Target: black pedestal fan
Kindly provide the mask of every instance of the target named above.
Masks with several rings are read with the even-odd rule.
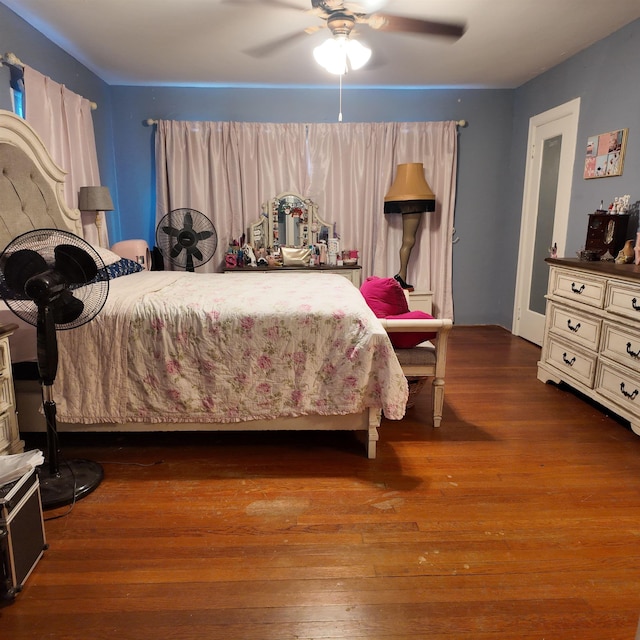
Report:
[[[74,329],[92,320],[105,304],[109,288],[109,277],[103,261],[95,250],[81,238],[69,232],[56,229],[38,229],[23,234],[10,241],[0,256],[0,292],[7,306],[21,319],[37,327],[37,363],[42,392],[47,434],[47,453],[45,463],[38,470],[43,508],[50,509],[69,504],[87,495],[99,485],[103,477],[102,467],[98,463],[87,460],[66,460],[61,465],[56,419],[56,407],[52,392],[58,364],[58,350],[56,330]]]
[[[177,266],[184,268],[188,271],[193,272],[195,268],[204,264],[212,258],[217,247],[217,234],[214,226],[210,219],[201,212],[187,208],[180,208],[170,212],[161,219],[156,230],[156,243],[163,257],[169,260]]]

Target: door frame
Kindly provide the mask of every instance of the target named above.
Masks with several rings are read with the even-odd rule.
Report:
[[[527,309],[531,286],[531,276],[538,208],[538,194],[540,183],[540,167],[542,159],[542,152],[536,156],[535,141],[538,128],[568,117],[567,131],[563,133],[563,150],[567,149],[572,155],[573,160],[567,177],[559,181],[556,199],[553,240],[557,246],[558,256],[565,255],[570,203],[577,148],[577,137],[580,109],[579,97],[530,118],[526,154],[526,164],[522,203],[521,222],[512,326],[512,334],[521,336],[521,310],[524,304]],[[539,339],[533,341],[540,345],[542,340],[542,333]]]

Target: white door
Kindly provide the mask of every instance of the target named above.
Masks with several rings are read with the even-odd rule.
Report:
[[[543,260],[549,256],[551,247],[555,246],[559,257],[565,256],[565,250],[573,172],[575,159],[580,102],[579,98],[538,115],[530,119],[519,250],[512,333],[541,346],[544,328],[545,296],[547,289],[549,267]]]

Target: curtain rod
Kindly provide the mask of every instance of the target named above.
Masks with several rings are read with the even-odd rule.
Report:
[[[146,119],[143,123],[144,125],[149,126],[157,125],[159,121],[157,119],[153,119],[149,118],[150,119]],[[457,120],[456,123],[457,126],[462,128],[467,126],[468,125],[468,121],[463,119],[461,120]]]
[[[24,70],[24,63],[12,53],[10,52],[0,56],[0,64],[3,64],[7,66],[12,66]],[[89,101],[92,110],[96,110],[98,105],[95,102]]]

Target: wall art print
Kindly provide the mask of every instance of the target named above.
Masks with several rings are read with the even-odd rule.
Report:
[[[622,175],[628,133],[628,129],[622,129],[592,136],[587,139],[586,155],[584,169],[584,179],[598,178]]]

